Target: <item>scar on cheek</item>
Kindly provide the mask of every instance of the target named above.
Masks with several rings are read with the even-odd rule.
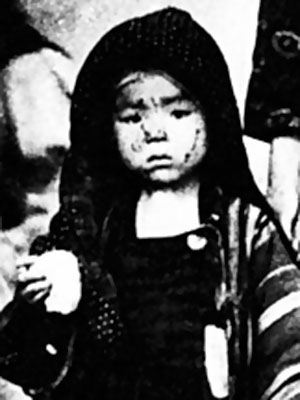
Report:
[[[136,143],[132,143],[131,146],[132,151],[137,152],[141,151],[141,144],[137,142]]]
[[[198,138],[201,132],[201,129],[196,129],[195,134],[194,140],[191,148],[191,151],[194,151],[196,147]],[[190,153],[186,153],[189,154],[189,159],[190,157]]]
[[[189,152],[185,154],[184,161],[186,163],[190,160],[192,153],[195,149],[196,147],[198,138],[201,132],[201,129],[196,129],[195,134],[195,135],[193,143]]]

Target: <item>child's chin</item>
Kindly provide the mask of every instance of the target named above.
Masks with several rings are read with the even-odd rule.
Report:
[[[150,185],[151,183],[156,186],[166,186],[171,185],[176,182],[180,180],[180,177],[177,171],[171,170],[167,168],[161,168],[153,171],[147,174],[147,180],[149,181]]]

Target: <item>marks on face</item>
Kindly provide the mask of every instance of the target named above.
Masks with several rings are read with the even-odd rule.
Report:
[[[193,151],[195,151],[197,146],[197,143],[200,138],[202,131],[202,130],[198,128],[195,130],[195,134],[194,141],[190,150],[190,151],[185,154],[184,162],[187,164],[192,156]],[[204,129],[204,126],[201,128]]]
[[[120,154],[126,166],[153,181],[162,181],[166,183],[178,180],[190,173],[195,166],[202,162],[207,150],[205,120],[200,107],[182,87],[170,77],[161,73],[137,72],[126,77],[117,87],[116,104],[113,120],[114,129]]]

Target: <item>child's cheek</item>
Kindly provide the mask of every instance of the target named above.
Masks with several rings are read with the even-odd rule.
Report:
[[[126,124],[120,123],[115,123],[114,129],[116,137],[118,142],[119,150],[122,154],[122,155],[127,157],[130,156],[130,153],[139,153],[142,149],[142,138],[138,128],[136,127],[131,127]]]
[[[121,133],[122,137],[122,140],[124,148],[129,149],[126,151],[133,153],[137,153],[141,152],[142,148],[142,136],[140,126],[135,124],[131,125],[124,124],[121,128],[122,129]]]

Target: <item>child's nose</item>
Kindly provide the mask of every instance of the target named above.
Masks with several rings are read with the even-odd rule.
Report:
[[[146,143],[161,141],[167,140],[167,133],[164,125],[162,120],[158,119],[154,120],[147,120],[142,124],[142,128],[144,135],[144,136]]]

